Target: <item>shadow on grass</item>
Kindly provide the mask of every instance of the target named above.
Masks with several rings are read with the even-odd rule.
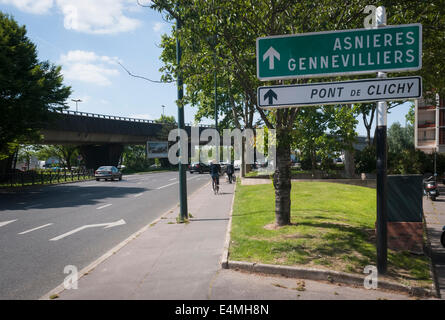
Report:
[[[280,252],[284,253],[290,250],[299,250],[304,247],[305,253],[310,252],[313,258],[327,257],[330,258],[341,258],[349,254],[356,252],[360,254],[363,258],[355,256],[351,256],[351,262],[360,262],[360,264],[370,261],[375,258],[375,251],[368,246],[364,246],[365,242],[374,246],[374,243],[370,242],[368,233],[365,228],[355,227],[341,224],[317,222],[311,222],[304,221],[296,223],[299,226],[303,226],[316,229],[327,229],[328,233],[323,233],[310,247],[304,244],[290,244],[285,242],[274,244],[273,252]],[[305,238],[303,235],[296,237],[296,239],[302,238],[315,239],[309,232]],[[307,263],[313,259],[308,256]]]

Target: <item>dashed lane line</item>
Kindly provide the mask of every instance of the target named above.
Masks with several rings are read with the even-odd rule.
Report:
[[[107,207],[112,206],[112,204],[108,204],[95,208],[98,210],[100,210]]]
[[[53,225],[53,223],[49,223],[44,225],[43,225],[35,228],[24,231],[20,233],[17,234],[20,235],[21,235],[29,233],[33,231],[34,231],[44,228],[48,226]]]
[[[17,221],[17,219],[13,220],[12,220],[0,222],[0,227],[4,226],[13,222]]]

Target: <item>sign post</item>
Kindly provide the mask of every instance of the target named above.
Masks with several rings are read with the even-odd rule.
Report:
[[[387,187],[387,105],[386,101],[377,101],[377,119],[376,142],[376,154],[377,160],[376,164],[377,204],[377,229],[376,233],[377,245],[377,269],[380,274],[385,274],[387,270]],[[376,9],[376,24],[375,28],[378,28],[386,26],[386,12],[385,7],[381,6]],[[386,78],[387,76],[386,72],[378,72],[377,77],[380,78]]]

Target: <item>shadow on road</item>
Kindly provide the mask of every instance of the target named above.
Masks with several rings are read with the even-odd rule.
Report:
[[[38,189],[34,188],[19,190],[13,193],[0,194],[0,215],[2,210],[17,210],[48,209],[57,208],[76,207],[86,205],[93,205],[103,203],[104,198],[116,199],[117,198],[124,198],[133,195],[152,190],[145,187],[132,187],[120,186],[116,183],[112,182],[103,184],[98,182],[98,185],[92,186],[67,185],[45,186]]]

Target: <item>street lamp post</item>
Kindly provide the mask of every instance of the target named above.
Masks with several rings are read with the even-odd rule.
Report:
[[[162,115],[164,119],[165,114],[164,113],[164,111],[166,106],[165,105],[161,105],[161,106],[163,109]]]
[[[78,102],[82,102],[82,100],[80,99],[71,99],[72,101],[76,103],[76,112],[78,112]]]
[[[183,91],[183,83],[181,69],[180,64],[182,52],[179,39],[179,32],[181,28],[181,23],[180,19],[177,19],[176,24],[177,29],[176,42],[176,60],[178,68],[177,77],[177,93],[178,101],[177,99],[178,109],[178,130],[185,129],[184,116]],[[182,154],[187,151],[180,147],[179,150],[179,187],[180,209],[179,218],[181,222],[185,222],[188,218],[187,192],[186,169],[186,164],[182,164],[181,158]]]

